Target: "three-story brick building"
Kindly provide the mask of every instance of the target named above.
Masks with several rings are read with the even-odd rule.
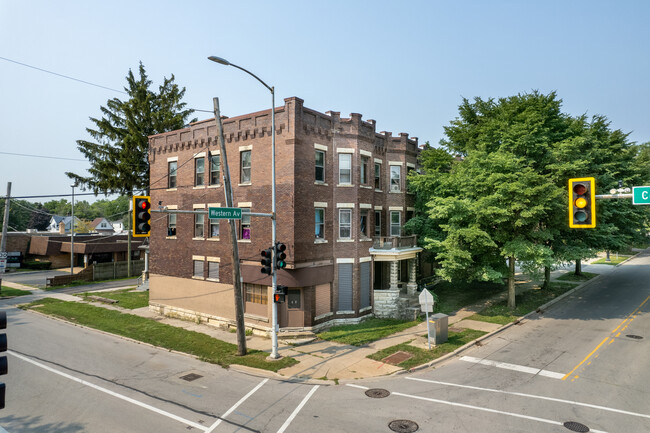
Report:
[[[402,226],[414,211],[414,197],[405,191],[408,171],[416,168],[418,149],[417,138],[375,131],[375,120],[362,121],[360,114],[352,114],[346,120],[337,112],[321,113],[304,107],[301,98],[286,98],[284,106],[276,108],[276,153],[277,239],[287,245],[287,268],[278,272],[278,283],[289,287],[287,302],[278,306],[280,328],[303,330],[317,330],[342,322],[356,322],[369,315],[392,316],[400,314],[399,290],[415,293],[416,257],[419,251],[414,237],[402,237]],[[195,318],[219,324],[234,324],[231,239],[227,220],[210,220],[203,214],[154,213],[150,240],[150,307],[161,313]],[[152,203],[173,210],[204,210],[225,205],[221,158],[215,119],[192,123],[188,128],[149,137],[149,153]],[[234,206],[256,213],[271,213],[271,109],[223,120],[226,148],[234,194]],[[248,216],[244,213],[237,230],[247,326],[262,331],[270,327],[272,297],[271,277],[261,272],[260,252],[271,246],[271,220],[267,217]]]

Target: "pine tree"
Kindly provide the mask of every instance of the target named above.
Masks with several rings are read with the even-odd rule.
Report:
[[[174,83],[174,74],[169,79],[165,78],[157,93],[149,89],[153,81],[148,79],[144,65],[140,62],[138,78],[129,70],[125,89],[129,96],[128,100],[123,101],[118,98],[108,100],[106,106],[100,108],[103,114],[101,119],[90,117],[95,128],[86,128],[87,132],[96,141],[77,140],[77,147],[92,165],[88,170],[88,176],[67,172],[66,175],[72,179],[84,190],[91,190],[95,193],[131,195],[135,191],[149,191],[148,136],[182,128],[194,110],[185,108],[187,103],[182,102],[185,90]]]

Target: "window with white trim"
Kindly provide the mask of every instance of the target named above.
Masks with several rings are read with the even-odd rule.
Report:
[[[168,237],[176,236],[176,229],[177,223],[176,225],[177,219],[177,214],[173,214],[172,213],[168,214]]]
[[[218,219],[209,219],[209,228],[208,237],[211,238],[219,238],[220,236],[220,220]]]
[[[352,209],[339,209],[339,239],[351,239],[351,235]]]
[[[198,157],[200,158],[195,158],[195,186],[203,186],[205,181],[204,177],[205,171],[205,158],[203,157]]]
[[[195,214],[194,217],[195,217],[194,234],[194,238],[203,238],[204,236],[204,215],[202,214]]]
[[[346,153],[339,153],[339,184],[351,184],[351,172],[352,154]]]
[[[397,165],[390,165],[390,191],[394,191],[398,192],[401,191],[401,166]]]
[[[193,277],[198,278],[204,278],[204,261],[202,260],[193,260]]]
[[[365,156],[361,156],[360,171],[360,184],[363,185],[367,185],[369,182],[368,177],[369,161],[369,157]]]
[[[251,183],[251,150],[248,150],[240,152],[240,183]]]
[[[315,150],[315,182],[325,182],[325,152],[320,150]]]
[[[177,161],[169,161],[168,164],[168,188],[176,188],[177,186]]]
[[[380,237],[381,235],[381,211],[376,210],[375,213],[375,236]]]
[[[391,211],[390,214],[390,236],[401,236],[401,212],[399,211]]]
[[[325,208],[315,208],[315,239],[324,239],[324,224]]]
[[[214,154],[210,156],[210,185],[219,185],[220,181],[220,154]]]
[[[374,167],[374,185],[375,189],[380,190],[381,190],[381,163],[375,162]]]
[[[361,210],[360,213],[360,234],[363,238],[368,236],[368,211],[366,210]]]
[[[214,280],[217,281],[219,280],[219,262],[213,261],[208,261],[208,279]]]
[[[242,217],[240,221],[240,240],[251,240],[251,216],[247,213],[250,212],[250,208],[242,208]]]

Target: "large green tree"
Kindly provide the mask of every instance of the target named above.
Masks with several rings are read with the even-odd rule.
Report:
[[[148,79],[144,65],[140,63],[137,78],[130,69],[126,78],[127,84],[125,88],[129,98],[124,101],[118,98],[108,100],[106,106],[100,107],[103,115],[100,119],[90,117],[94,126],[86,129],[94,141],[78,140],[76,145],[90,163],[87,176],[69,172],[65,173],[84,190],[91,190],[96,194],[107,194],[116,193],[124,195],[132,195],[134,191],[148,191],[149,185],[148,144],[147,136],[182,128],[193,112],[182,100],[186,88],[180,88],[174,81],[174,75],[164,79],[157,92],[150,90],[152,81]]]

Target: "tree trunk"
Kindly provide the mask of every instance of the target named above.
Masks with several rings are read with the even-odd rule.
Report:
[[[544,289],[548,289],[550,286],[551,270],[550,266],[545,266],[544,269],[544,282],[542,288]]]
[[[574,274],[577,276],[582,276],[582,270],[581,263],[581,259],[577,259],[576,262],[575,270]]]
[[[509,259],[509,264],[508,287],[508,308],[514,309],[516,305],[515,298],[516,294],[515,287],[515,257],[511,256]]]

